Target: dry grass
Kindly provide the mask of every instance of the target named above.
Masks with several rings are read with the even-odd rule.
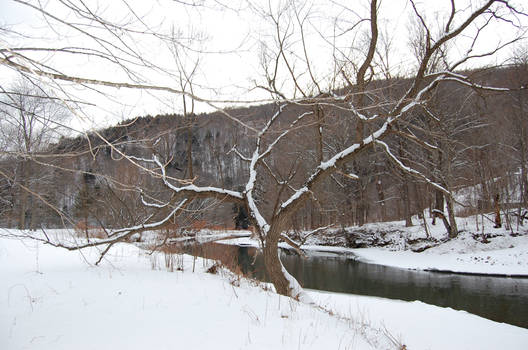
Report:
[[[103,229],[99,227],[89,226],[85,220],[81,220],[76,223],[74,230],[77,236],[85,238],[107,238],[107,234],[106,233]]]

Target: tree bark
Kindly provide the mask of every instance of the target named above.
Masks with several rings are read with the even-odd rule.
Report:
[[[500,198],[499,194],[496,194],[494,198],[495,219],[495,223],[494,228],[501,228],[502,226],[502,222],[500,212]]]
[[[385,196],[382,182],[380,177],[378,175],[378,178],[376,182],[376,186],[378,197],[380,213],[381,217],[381,221],[386,221],[386,215]]]
[[[21,176],[19,190],[20,188],[19,212],[19,219],[18,228],[22,230],[26,229],[26,213],[27,209],[28,193],[24,187],[28,187],[29,171],[29,164],[28,160],[23,160],[21,163]]]
[[[409,188],[407,176],[404,176],[402,185],[401,190],[401,194],[404,208],[405,224],[406,227],[410,227],[413,226],[411,214]]]
[[[434,191],[435,197],[435,203],[434,208],[436,211],[433,211],[433,219],[432,224],[435,225],[436,223],[436,219],[438,215],[437,212],[438,211],[443,212],[444,210],[444,196],[442,192],[438,190],[436,190]]]
[[[187,120],[189,124],[187,127],[187,148],[186,152],[187,160],[187,168],[188,176],[189,180],[194,178],[193,166],[192,145],[193,136],[192,127],[192,121]]]
[[[456,238],[458,235],[458,229],[455,216],[454,206],[453,199],[449,198],[446,198],[448,214],[450,227],[449,238]]]
[[[283,226],[275,224],[270,229],[267,235],[263,253],[266,270],[271,282],[274,286],[278,294],[295,297],[292,293],[291,286],[283,271],[284,268],[279,256],[278,246],[281,230],[279,226]]]

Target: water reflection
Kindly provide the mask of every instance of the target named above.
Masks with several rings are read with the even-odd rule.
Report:
[[[341,257],[311,256],[305,259],[289,252],[282,252],[281,258],[285,267],[305,288],[405,300],[410,301],[419,300],[426,303],[466,311],[497,321],[528,328],[528,279],[460,275],[407,270],[359,262]],[[260,280],[268,280],[265,275],[262,254],[255,257],[256,249],[249,247],[241,247],[218,244],[206,244],[197,255],[220,260],[229,266],[241,269],[244,273]]]

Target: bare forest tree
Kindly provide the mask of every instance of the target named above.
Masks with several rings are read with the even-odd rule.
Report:
[[[0,137],[3,143],[1,151],[2,163],[0,174],[12,193],[9,200],[4,197],[4,201],[8,202],[9,212],[4,213],[5,217],[16,217],[19,229],[34,228],[41,219],[38,210],[39,204],[46,207],[43,188],[53,181],[51,169],[44,166],[47,162],[45,160],[49,155],[45,154],[46,148],[61,135],[67,116],[64,106],[39,87],[31,85],[28,81],[21,80],[17,83],[9,87],[1,87],[0,114]]]
[[[504,147],[508,149],[507,154],[512,156],[516,166],[517,179],[519,198],[518,197],[517,221],[517,225],[523,224],[523,221],[528,219],[528,122],[528,117],[527,113],[528,107],[528,97],[525,90],[511,92],[514,103],[511,104],[510,118],[512,119],[509,125],[512,128],[505,132],[506,138],[504,141]],[[514,62],[517,68],[511,79],[518,84],[526,86],[526,82],[523,78],[528,71],[528,47],[525,45],[517,48],[514,52]],[[514,150],[513,155],[510,150]]]
[[[158,197],[142,190],[142,204],[153,212],[146,219],[131,226],[110,230],[106,238],[74,245],[39,236],[32,236],[58,247],[76,249],[92,246],[103,246],[102,256],[116,243],[144,230],[160,227],[203,198],[236,204],[245,208],[262,246],[266,269],[278,293],[298,298],[306,297],[297,281],[286,271],[280,260],[278,245],[281,239],[298,249],[298,244],[286,234],[297,212],[307,206],[325,206],[328,199],[324,190],[336,181],[349,187],[354,200],[358,223],[363,223],[367,214],[368,185],[380,179],[373,175],[369,159],[383,160],[403,174],[405,192],[409,193],[408,181],[412,178],[451,201],[452,193],[449,183],[406,160],[405,149],[399,149],[400,140],[410,140],[426,148],[435,149],[434,143],[443,144],[442,134],[430,133],[428,143],[406,126],[413,123],[418,110],[424,110],[437,89],[449,83],[477,90],[505,92],[522,87],[516,86],[486,87],[459,71],[472,61],[495,55],[508,45],[520,40],[524,33],[522,8],[510,1],[493,0],[468,2],[465,6],[451,0],[444,16],[439,15],[431,22],[426,14],[426,8],[413,0],[406,2],[419,34],[415,65],[399,84],[382,86],[378,80],[387,77],[390,70],[387,58],[394,54],[381,55],[390,39],[381,37],[379,14],[383,4],[376,0],[370,0],[364,15],[348,4],[338,4],[340,15],[333,19],[331,29],[314,26],[311,6],[298,1],[270,3],[263,7],[248,1],[248,7],[268,25],[270,35],[261,40],[260,62],[263,74],[251,88],[265,91],[270,98],[259,101],[271,103],[272,110],[259,118],[251,119],[238,116],[223,106],[235,102],[203,98],[196,93],[193,77],[194,65],[189,72],[179,62],[176,69],[164,67],[136,49],[132,37],[143,36],[171,47],[176,54],[184,47],[183,35],[163,34],[148,26],[129,6],[131,22],[116,22],[100,10],[80,1],[58,2],[77,18],[75,23],[70,22],[51,6],[43,7],[40,2],[16,0],[44,17],[51,26],[64,25],[84,36],[90,44],[85,47],[20,47],[12,45],[0,49],[0,63],[39,85],[52,86],[72,112],[76,112],[77,97],[63,97],[70,83],[103,92],[109,88],[139,90],[151,93],[160,92],[182,96],[185,114],[191,119],[193,113],[192,103],[202,103],[214,108],[228,121],[244,128],[253,143],[248,153],[233,143],[230,150],[245,166],[246,177],[239,188],[230,188],[222,184],[206,185],[194,176],[191,151],[189,150],[186,175],[173,171],[170,157],[160,157],[158,140],[151,140],[151,157],[140,157],[128,154],[97,131],[93,132],[112,152],[162,183],[166,191]],[[101,60],[122,71],[121,80],[93,78],[90,74],[70,74],[40,58],[42,52]],[[489,50],[478,50],[478,44],[496,25],[518,33],[512,39]],[[318,48],[311,48],[310,36],[318,36],[331,51],[333,61],[321,63],[317,56]],[[147,80],[144,70],[160,73],[174,81],[165,85]],[[330,130],[347,124],[349,132],[339,144],[335,143]],[[294,161],[280,165],[277,154],[289,153]],[[444,123],[433,113],[420,113],[421,117]],[[449,236],[456,236],[457,228],[453,226]],[[458,47],[447,54],[445,50],[449,46]],[[383,188],[378,188],[378,195],[383,199]],[[199,3],[181,6],[203,6]],[[189,126],[189,141],[193,137]]]

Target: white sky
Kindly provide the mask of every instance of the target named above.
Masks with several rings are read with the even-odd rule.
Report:
[[[201,33],[208,39],[202,44],[193,46],[208,52],[203,54],[187,53],[184,68],[190,70],[199,56],[199,69],[193,81],[196,95],[215,100],[253,100],[269,97],[262,90],[254,89],[255,84],[264,82],[260,61],[263,41],[273,49],[274,30],[248,6],[267,8],[268,1],[225,1],[230,7],[224,6],[218,1],[203,1],[207,6],[193,7],[180,5],[178,1],[168,0],[144,1],[136,0],[128,2],[142,21],[162,32],[169,33],[172,27],[187,33]],[[68,92],[96,104],[96,108],[92,107],[85,109],[86,118],[74,121],[73,125],[88,128],[110,124],[139,115],[177,112],[181,112],[181,95],[156,94],[155,98],[149,93],[124,89],[100,89],[104,94],[67,87]],[[92,40],[73,31],[68,26],[51,21],[54,30],[50,30],[49,26],[35,10],[11,0],[0,0],[0,27],[24,33],[32,38],[20,38],[0,32],[0,44],[1,48],[21,46],[60,47],[70,46],[99,48]],[[368,3],[362,0],[350,1],[312,0],[309,9],[309,23],[306,27],[306,37],[312,68],[323,83],[330,84],[325,78],[332,72],[333,53],[327,42],[333,32],[333,18],[340,18],[339,28],[344,29],[355,24],[358,18],[368,13]],[[392,42],[393,52],[390,62],[393,74],[406,74],[413,70],[414,61],[408,49],[408,35],[410,6],[406,0],[382,0],[380,10],[380,27]],[[129,81],[127,75],[117,67],[93,57],[89,59],[68,55],[34,54],[30,57],[38,58],[66,73],[83,77],[117,81]],[[167,47],[149,36],[137,35],[132,38],[122,37],[131,46],[152,62],[176,72],[175,62]],[[124,0],[105,1],[87,0],[92,9],[106,18],[121,22],[130,19],[129,10],[123,6]],[[134,67],[135,71],[142,76],[142,82],[179,88],[178,82],[174,78],[155,70]],[[364,48],[364,33],[368,26],[363,23],[362,29],[339,37],[337,47],[344,49],[352,44],[355,48],[351,54],[360,56]],[[445,16],[441,11],[449,6],[450,0],[416,1],[428,19],[441,21]],[[516,34],[513,30],[494,27],[484,37],[477,49],[486,50]],[[67,22],[80,22],[79,18],[66,11],[54,1],[48,1],[46,9]],[[297,58],[296,72],[302,74],[300,80],[309,78],[305,68],[301,66],[303,54],[297,38],[293,38],[291,54]],[[4,82],[13,78],[13,73],[0,66],[0,78]],[[453,57],[465,50],[464,42],[460,41],[459,46],[452,47]],[[291,81],[283,76],[284,90],[289,93]],[[210,106],[198,104],[196,112],[212,110]],[[271,1],[271,5],[275,10],[287,1]],[[506,50],[494,64],[501,63],[511,51]],[[465,5],[457,5],[457,9],[468,11],[468,1],[464,0]],[[116,38],[99,31],[106,38],[115,42]],[[136,19],[133,28],[143,28]],[[490,62],[480,61],[473,64],[480,65]],[[291,14],[280,20],[292,19]]]

